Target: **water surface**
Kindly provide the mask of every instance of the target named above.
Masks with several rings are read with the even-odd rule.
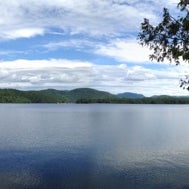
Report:
[[[0,188],[3,189],[63,189],[139,189],[143,188],[148,189],[185,189],[189,188],[189,126],[188,122],[189,106],[185,105],[111,105],[95,104],[85,105],[63,104],[51,105],[53,104],[24,104],[0,104]]]

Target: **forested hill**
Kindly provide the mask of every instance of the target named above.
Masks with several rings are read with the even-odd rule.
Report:
[[[116,96],[111,94],[107,92],[95,90],[96,89],[84,88],[80,88],[76,89],[68,91],[62,91],[51,89],[40,91],[51,96],[56,96],[56,98],[63,98],[67,102],[76,102],[77,100],[84,99],[88,99],[86,100],[92,99],[90,100],[97,99],[104,99],[115,98]]]
[[[144,98],[145,96],[141,94],[128,92],[124,92],[126,93],[121,93],[117,94],[118,97],[123,98],[129,98],[133,99]]]
[[[79,89],[69,90],[59,90],[51,89],[36,91],[23,91],[12,89],[0,89],[0,103],[112,103],[145,104],[189,104],[189,97],[182,97],[164,96],[166,95],[161,96],[145,97],[144,96],[133,93],[124,93],[124,95],[119,95],[121,94],[116,95],[106,92],[88,88],[77,88]]]
[[[88,88],[77,88],[79,89],[69,90],[71,91],[65,90],[63,91],[59,90],[51,89],[36,91],[23,91],[12,89],[0,89],[0,103],[67,103],[72,102],[74,103],[82,99],[89,100],[94,100],[111,99],[116,98],[116,96],[109,93],[108,92],[100,91]]]

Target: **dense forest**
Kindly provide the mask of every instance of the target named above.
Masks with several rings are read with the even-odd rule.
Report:
[[[87,88],[79,88],[79,89],[61,91],[59,90],[51,89],[36,91],[23,91],[12,89],[0,89],[0,103],[108,103],[131,104],[189,104],[189,97],[185,97],[163,96],[143,97],[139,96],[139,98],[136,98],[136,95],[131,96],[131,93],[129,93],[129,97],[120,97],[120,95],[114,95],[110,93]]]
[[[187,96],[186,98],[182,97],[171,97],[167,96],[165,97],[161,96],[163,97],[146,97],[138,99],[126,98],[121,98],[103,99],[80,99],[75,102],[78,103],[106,103],[129,104],[189,104],[189,99]]]

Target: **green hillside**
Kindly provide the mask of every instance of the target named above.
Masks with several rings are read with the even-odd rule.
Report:
[[[91,100],[98,99],[104,99],[115,98],[117,97],[107,92],[95,90],[96,89],[84,88],[77,88],[79,89],[69,90],[71,91],[66,90],[62,91],[53,89],[44,90],[40,92],[44,92],[44,93],[54,97],[60,101],[62,100],[66,102],[77,102],[78,100],[87,99],[85,100],[93,99]]]
[[[61,103],[72,102],[76,102],[83,99],[87,100],[91,99],[92,100],[104,99],[115,98],[115,96],[107,92],[86,88],[78,88],[80,89],[76,89],[68,91],[63,91],[52,89],[43,90],[37,91],[21,91],[13,89],[0,89],[0,103]]]
[[[162,95],[160,96],[147,97],[141,98],[142,97],[134,98],[127,98],[121,98],[117,96],[107,92],[95,90],[96,89],[84,88],[77,88],[79,89],[69,90],[71,91],[65,90],[61,91],[61,90],[50,89],[37,91],[23,91],[12,89],[0,89],[0,103],[103,103],[136,104],[189,104],[189,97],[178,97]]]
[[[24,96],[23,92],[21,91],[16,90],[12,89],[1,89],[0,92],[0,103],[31,103],[30,99]]]
[[[80,88],[76,89],[69,91],[66,93],[65,92],[65,97],[71,101],[72,102],[74,101],[75,102],[81,99],[106,99],[115,98],[115,96],[107,92],[95,90],[96,89],[84,88]]]

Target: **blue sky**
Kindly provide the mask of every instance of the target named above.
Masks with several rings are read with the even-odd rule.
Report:
[[[159,1],[153,0],[81,0],[10,0],[0,2],[0,65],[0,88],[13,88],[25,90],[33,90],[52,88],[64,90],[82,87],[89,87],[114,93],[126,92],[127,91],[141,93],[147,96],[157,94],[180,95],[186,95],[189,93],[179,88],[179,79],[183,78],[187,73],[188,69],[187,65],[176,66],[167,62],[164,63],[150,62],[148,56],[150,52],[149,50],[140,46],[136,39],[140,28],[140,24],[144,17],[150,19],[154,24],[159,22],[163,7],[167,7],[174,14],[176,11],[177,0],[163,0]]]

